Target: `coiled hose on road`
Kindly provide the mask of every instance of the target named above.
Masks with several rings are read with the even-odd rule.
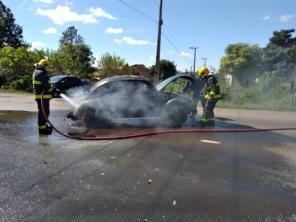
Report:
[[[189,128],[183,129],[185,128],[175,129],[157,129],[157,131],[153,131],[137,132],[126,135],[114,136],[73,136],[63,132],[56,128],[52,123],[47,116],[45,112],[44,106],[44,102],[43,95],[44,97],[44,92],[42,92],[41,99],[41,105],[42,113],[44,117],[47,121],[50,126],[59,134],[67,138],[79,140],[90,140],[88,141],[97,140],[118,140],[135,138],[142,137],[157,135],[165,134],[186,133],[207,133],[211,132],[222,133],[234,133],[251,132],[255,132],[278,131],[295,131],[296,127],[288,128],[257,128],[243,129],[245,128],[238,129],[234,129],[228,128],[230,129],[214,128]]]

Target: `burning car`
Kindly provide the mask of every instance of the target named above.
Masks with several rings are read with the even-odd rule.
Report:
[[[104,127],[131,126],[136,121],[138,125],[146,126],[181,127],[187,117],[195,108],[191,100],[185,96],[170,92],[164,91],[167,85],[179,79],[183,79],[187,81],[193,81],[193,77],[183,74],[178,74],[161,82],[155,87],[148,79],[137,76],[116,76],[104,79],[94,85],[88,94],[80,98],[80,102],[75,102],[75,96],[71,97],[60,95],[75,107],[72,117],[83,122],[87,128]]]

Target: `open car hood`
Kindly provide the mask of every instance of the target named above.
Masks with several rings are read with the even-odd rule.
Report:
[[[175,75],[170,77],[164,80],[158,84],[156,85],[156,89],[159,91],[163,91],[166,86],[171,83],[177,80],[178,79],[182,78],[185,79],[192,81],[194,81],[194,77],[192,75],[184,74],[177,74]]]

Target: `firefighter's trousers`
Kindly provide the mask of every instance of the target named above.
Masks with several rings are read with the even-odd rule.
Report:
[[[39,99],[37,99],[36,102],[37,102],[38,110],[38,129],[41,130],[42,130],[47,128],[46,119],[43,115],[42,110],[41,100]],[[43,102],[43,107],[47,118],[48,118],[50,111],[50,105],[49,101],[51,100],[48,99],[44,99]]]
[[[203,118],[208,119],[213,119],[214,117],[214,109],[218,100],[213,98],[208,98],[210,99],[201,99],[201,101],[203,109]]]

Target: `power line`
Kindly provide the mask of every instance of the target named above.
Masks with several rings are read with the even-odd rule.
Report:
[[[155,20],[155,19],[141,11],[131,5],[127,3],[122,0],[116,0],[118,1],[131,9],[137,12],[143,16],[151,20],[156,23],[157,23],[159,22]]]
[[[165,40],[167,40],[168,43],[175,49],[178,54],[182,51],[180,50],[179,50],[177,46],[163,33],[162,34]],[[184,57],[187,61],[188,63],[192,63],[191,62],[188,58]]]
[[[152,7],[156,7],[156,9],[159,5],[159,3],[154,2],[156,1],[146,0],[147,3]]]
[[[180,18],[184,17],[182,16],[182,12],[181,14],[178,9],[173,0],[170,0],[172,7],[175,11],[179,19],[177,20],[179,21],[183,24],[180,25],[186,30],[184,31],[187,31],[188,34],[189,32],[188,36],[194,36],[192,31],[191,27],[187,26],[189,25]],[[187,32],[183,32],[185,33]]]
[[[175,23],[170,22],[170,19],[166,18],[165,20],[166,22],[164,26],[164,30],[167,32],[170,37],[171,35],[171,37],[177,45],[183,45],[182,43],[182,39],[184,39],[180,36],[179,32],[181,32],[172,25],[170,25]]]
[[[117,1],[133,10],[152,21],[158,24],[158,21],[153,18],[150,16],[146,14],[140,10],[129,4],[122,0],[117,0]],[[165,40],[175,49],[178,54],[182,51],[181,50],[180,51],[173,42],[162,32],[162,34]],[[188,60],[189,59],[185,57],[185,59],[188,61],[186,62],[192,63]],[[159,4],[156,1],[152,0],[155,4]]]
[[[184,32],[182,32],[182,30],[178,24],[178,23],[170,9],[172,9],[172,8],[171,4],[168,4],[167,11],[167,19],[165,19],[172,22],[168,22],[166,23],[168,24],[170,23],[171,25],[170,27],[172,30],[176,35],[179,39],[183,40],[185,36],[184,37]],[[181,42],[183,42],[182,40]]]

